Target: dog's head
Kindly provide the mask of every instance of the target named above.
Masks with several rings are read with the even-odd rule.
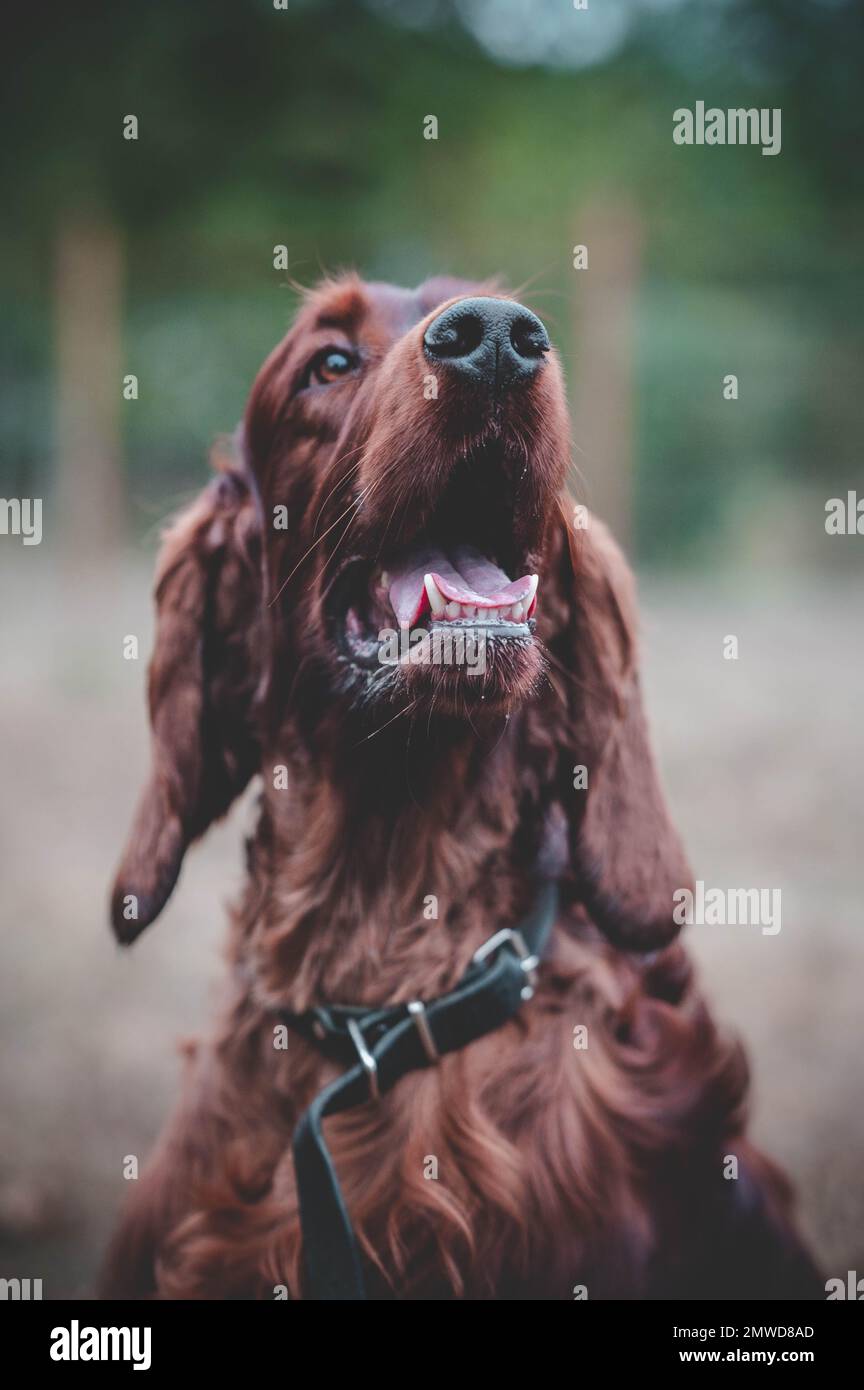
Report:
[[[253,386],[240,437],[242,460],[217,478],[167,535],[157,574],[158,627],[149,686],[154,762],[115,885],[112,909],[117,936],[129,942],[159,913],[173,887],[187,845],[224,811],[255,773],[280,761],[290,736],[313,765],[347,729],[350,748],[412,711],[426,738],[435,724],[470,741],[485,725],[547,700],[533,722],[543,733],[527,751],[537,764],[519,769],[537,805],[560,801],[570,817],[571,876],[596,922],[618,943],[649,950],[673,936],[672,895],[690,876],[659,788],[642,710],[635,657],[635,609],[628,567],[599,522],[575,531],[563,507],[569,431],[560,369],[544,325],[529,309],[491,288],[435,279],[410,292],[345,276],[308,294],[292,329],[264,364]],[[376,772],[364,763],[366,799]],[[573,765],[581,765],[588,779],[576,787]]]
[[[533,690],[542,667],[534,636],[548,538],[570,451],[561,371],[544,325],[534,313],[503,294],[447,280],[432,280],[413,292],[347,278],[326,284],[310,295],[292,330],[258,374],[245,419],[246,458],[261,502],[267,582],[276,623],[276,700],[305,658],[326,666],[332,688],[374,719],[381,706],[393,713],[409,704],[439,716],[513,706]]]

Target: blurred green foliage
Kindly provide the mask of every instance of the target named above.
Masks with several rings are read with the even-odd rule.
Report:
[[[296,299],[272,263],[274,244],[288,244],[291,277],[309,284],[324,269],[353,265],[370,277],[411,284],[441,270],[480,278],[498,272],[545,317],[564,352],[571,383],[590,344],[573,340],[580,279],[570,266],[581,207],[624,191],[640,210],[645,237],[637,312],[636,401],[636,539],[644,559],[678,561],[695,557],[706,539],[722,552],[726,526],[749,500],[812,489],[822,497],[843,492],[859,479],[864,397],[854,381],[862,356],[862,69],[864,7],[841,0],[592,0],[588,13],[575,13],[569,0],[306,0],[201,0],[100,3],[19,9],[3,99],[5,216],[0,240],[5,329],[0,357],[0,453],[4,489],[49,486],[50,461],[63,444],[52,437],[52,294],[55,245],[64,221],[92,208],[118,225],[126,251],[123,373],[138,373],[142,398],[123,414],[129,493],[139,528],[199,480],[212,437],[235,426],[256,368],[288,324]],[[672,111],[701,99],[714,106],[782,107],[783,153],[771,159],[755,148],[680,148],[672,142]],[[728,370],[741,377],[741,400],[729,410],[719,385]],[[580,48],[577,25],[595,24],[604,5],[600,46]],[[138,142],[121,138],[127,112],[140,119]],[[427,113],[439,118],[439,140],[421,138]]]

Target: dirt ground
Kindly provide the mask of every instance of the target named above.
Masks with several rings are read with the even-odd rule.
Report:
[[[249,798],[188,857],[179,891],[156,926],[127,954],[113,946],[106,920],[107,889],[146,763],[144,672],[150,637],[149,568],[131,563],[93,579],[49,571],[43,548],[3,555],[0,627],[2,721],[0,1046],[0,1276],[42,1277],[45,1298],[88,1294],[113,1215],[124,1195],[123,1157],[146,1154],[173,1098],[178,1075],[176,1044],[204,1022],[220,978],[225,901],[241,882],[241,837],[252,816]],[[690,927],[689,940],[716,1010],[747,1042],[755,1073],[754,1126],[757,1139],[787,1166],[799,1189],[803,1222],[829,1275],[864,1269],[864,1107],[861,1103],[864,942],[858,893],[862,858],[861,780],[864,763],[860,587],[854,582],[747,576],[721,582],[690,578],[643,584],[645,669],[649,706],[670,796],[699,878],[714,887],[780,887],[783,929],[771,937],[755,927]],[[139,635],[141,660],[122,659],[125,635]],[[723,660],[723,638],[732,633],[740,640],[738,661]]]

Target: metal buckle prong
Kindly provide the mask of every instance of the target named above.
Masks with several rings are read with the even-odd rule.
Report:
[[[522,991],[522,998],[526,1000],[531,998],[538,982],[537,972],[540,962],[537,956],[530,953],[522,935],[517,929],[505,928],[496,933],[480,946],[473,956],[473,964],[481,964],[504,945],[512,946],[519,958],[520,965],[527,978],[528,983]]]
[[[314,1020],[312,1024],[312,1030],[315,1037],[320,1041],[326,1040],[332,1030],[332,1021],[328,1012],[323,1007],[319,1007],[312,1010],[314,1016]]]
[[[427,1057],[433,1063],[438,1061],[440,1056],[432,1034],[424,1003],[419,1000],[412,1000],[407,1005],[407,1011],[414,1021]]]
[[[355,1019],[349,1017],[346,1021],[347,1028],[356,1050],[360,1061],[367,1074],[371,1099],[376,1101],[380,1100],[380,1091],[378,1081],[377,1062],[365,1043],[361,1029]]]

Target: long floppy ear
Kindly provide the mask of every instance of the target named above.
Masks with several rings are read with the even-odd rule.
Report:
[[[260,534],[255,503],[241,474],[228,470],[215,479],[167,532],[157,567],[156,584],[157,624],[148,688],[152,738],[152,769],[138,806],[112,892],[111,913],[115,935],[127,945],[159,914],[175,885],[186,848],[215,819],[224,814],[256,769],[258,752],[253,710],[260,674]]]
[[[550,649],[572,677],[566,682],[572,743],[568,752],[566,805],[571,808],[571,853],[579,896],[600,929],[618,948],[648,952],[667,944],[680,930],[673,917],[675,891],[692,885],[691,871],[663,795],[646,722],[637,663],[635,586],[629,567],[605,526],[583,511],[584,529],[574,530],[562,505],[559,586],[565,597],[563,627]],[[588,786],[574,790],[573,765],[585,766]]]

